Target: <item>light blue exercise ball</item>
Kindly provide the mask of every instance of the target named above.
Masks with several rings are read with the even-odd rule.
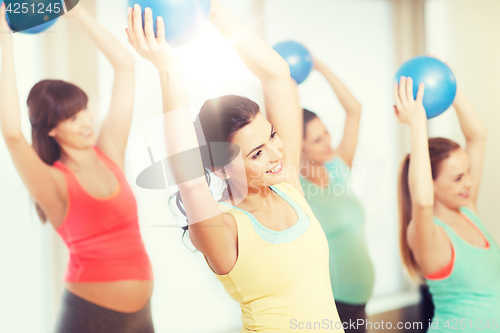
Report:
[[[455,98],[457,88],[455,76],[449,67],[443,62],[435,58],[427,56],[418,56],[404,63],[399,69],[394,79],[398,84],[401,76],[410,77],[413,79],[413,90],[414,98],[416,98],[419,84],[424,83],[425,87],[423,103],[428,119],[438,116],[448,109],[452,105]]]
[[[301,84],[309,75],[313,68],[313,62],[312,57],[308,50],[303,45],[299,43],[294,41],[289,40],[278,43],[272,48],[282,56],[289,65],[291,77],[295,80],[297,84]]]
[[[157,17],[162,16],[165,26],[165,37],[167,42],[172,46],[179,46],[188,43],[197,37],[207,22],[210,14],[211,0],[124,0],[127,8],[132,7],[136,4],[140,5],[144,19],[144,11],[146,7],[151,8],[153,15],[153,20],[155,35],[157,34]]]

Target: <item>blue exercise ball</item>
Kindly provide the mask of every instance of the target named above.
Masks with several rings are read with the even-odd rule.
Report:
[[[449,67],[443,62],[435,58],[427,56],[418,56],[404,63],[399,69],[395,77],[395,81],[399,82],[401,76],[410,77],[413,79],[413,90],[414,98],[416,98],[419,84],[424,82],[425,88],[423,103],[428,119],[438,116],[449,108],[452,104],[455,98],[457,88],[455,76]]]
[[[58,1],[50,0],[26,0],[21,3],[11,2],[9,6],[6,2],[6,10],[8,11],[6,14],[8,24],[12,31],[28,34],[37,34],[45,31],[55,24],[58,18],[64,14],[63,0]],[[5,1],[0,1],[0,5]]]
[[[313,62],[312,57],[308,50],[301,44],[297,42],[293,41],[284,41],[275,45],[273,49],[282,56],[289,65],[291,77],[299,84],[303,82],[308,76],[312,70],[313,66]]]
[[[127,7],[132,7],[136,4],[140,5],[144,19],[144,11],[146,7],[151,8],[153,15],[154,30],[156,36],[157,30],[157,17],[161,16],[165,24],[165,36],[168,43],[172,46],[179,46],[188,43],[197,37],[207,22],[210,14],[211,0],[124,0]]]

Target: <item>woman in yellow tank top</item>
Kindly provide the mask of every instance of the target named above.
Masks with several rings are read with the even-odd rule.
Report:
[[[277,53],[216,1],[212,0],[210,20],[232,43],[245,64],[262,83],[266,109],[266,119],[255,102],[241,96],[225,96],[207,101],[201,109],[198,119],[203,134],[196,135],[179,71],[179,65],[175,54],[165,40],[163,19],[157,18],[158,38],[154,35],[151,9],[145,8],[145,29],[142,28],[141,8],[137,5],[129,16],[128,34],[129,41],[142,56],[153,63],[159,71],[163,97],[165,139],[169,165],[179,190],[176,202],[187,215],[189,237],[194,246],[203,253],[209,265],[232,298],[240,304],[243,324],[242,332],[289,332],[297,329],[309,332],[343,332],[335,306],[329,278],[327,240],[320,226],[303,197],[299,176],[302,115],[295,84],[290,77],[288,65]],[[205,176],[205,167],[227,182],[227,188],[221,203],[214,200]]]

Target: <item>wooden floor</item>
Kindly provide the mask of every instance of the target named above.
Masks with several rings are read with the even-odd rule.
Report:
[[[422,333],[426,332],[428,325],[427,319],[424,319],[423,311],[421,309],[421,305],[415,305],[413,306],[407,307],[371,316],[368,319],[368,333],[396,332],[415,333]],[[398,324],[403,327],[402,329],[398,329]],[[406,325],[406,329],[401,325]],[[382,328],[382,320],[384,325]],[[389,321],[390,325],[386,325]],[[372,324],[370,329],[370,323]]]

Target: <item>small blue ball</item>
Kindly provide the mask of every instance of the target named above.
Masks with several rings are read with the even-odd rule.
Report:
[[[64,11],[62,0],[61,1],[39,0],[27,0],[21,4],[26,4],[27,13],[21,13],[23,9],[19,9],[20,13],[14,14],[14,10],[18,7],[11,3],[11,15],[15,15],[14,24],[12,24],[9,18],[9,13],[6,13],[7,22],[10,28],[14,31],[26,34],[37,34],[47,30],[56,23],[59,16],[63,15]],[[53,6],[55,2],[60,3],[59,10],[59,14],[55,13]],[[26,25],[32,27],[23,29]],[[0,0],[0,6],[4,1]],[[47,9],[50,3],[50,11]],[[19,22],[15,20],[24,20]]]
[[[313,68],[313,62],[312,57],[308,50],[301,44],[297,42],[293,41],[285,41],[277,44],[272,48],[282,56],[289,65],[291,77],[299,84],[306,80]]]
[[[165,26],[165,39],[173,47],[186,44],[196,38],[208,21],[211,5],[211,0],[124,0],[127,7],[132,7],[136,4],[140,5],[142,12],[144,28],[144,18],[145,8],[148,7],[152,10],[155,35],[157,34],[157,17],[162,16]]]
[[[425,88],[423,103],[428,119],[435,117],[446,111],[452,105],[455,98],[457,88],[455,76],[449,67],[443,62],[435,58],[427,56],[418,56],[404,63],[399,69],[394,78],[395,82],[399,82],[401,76],[410,77],[413,79],[413,88],[414,98],[416,98],[419,84],[424,82]]]

